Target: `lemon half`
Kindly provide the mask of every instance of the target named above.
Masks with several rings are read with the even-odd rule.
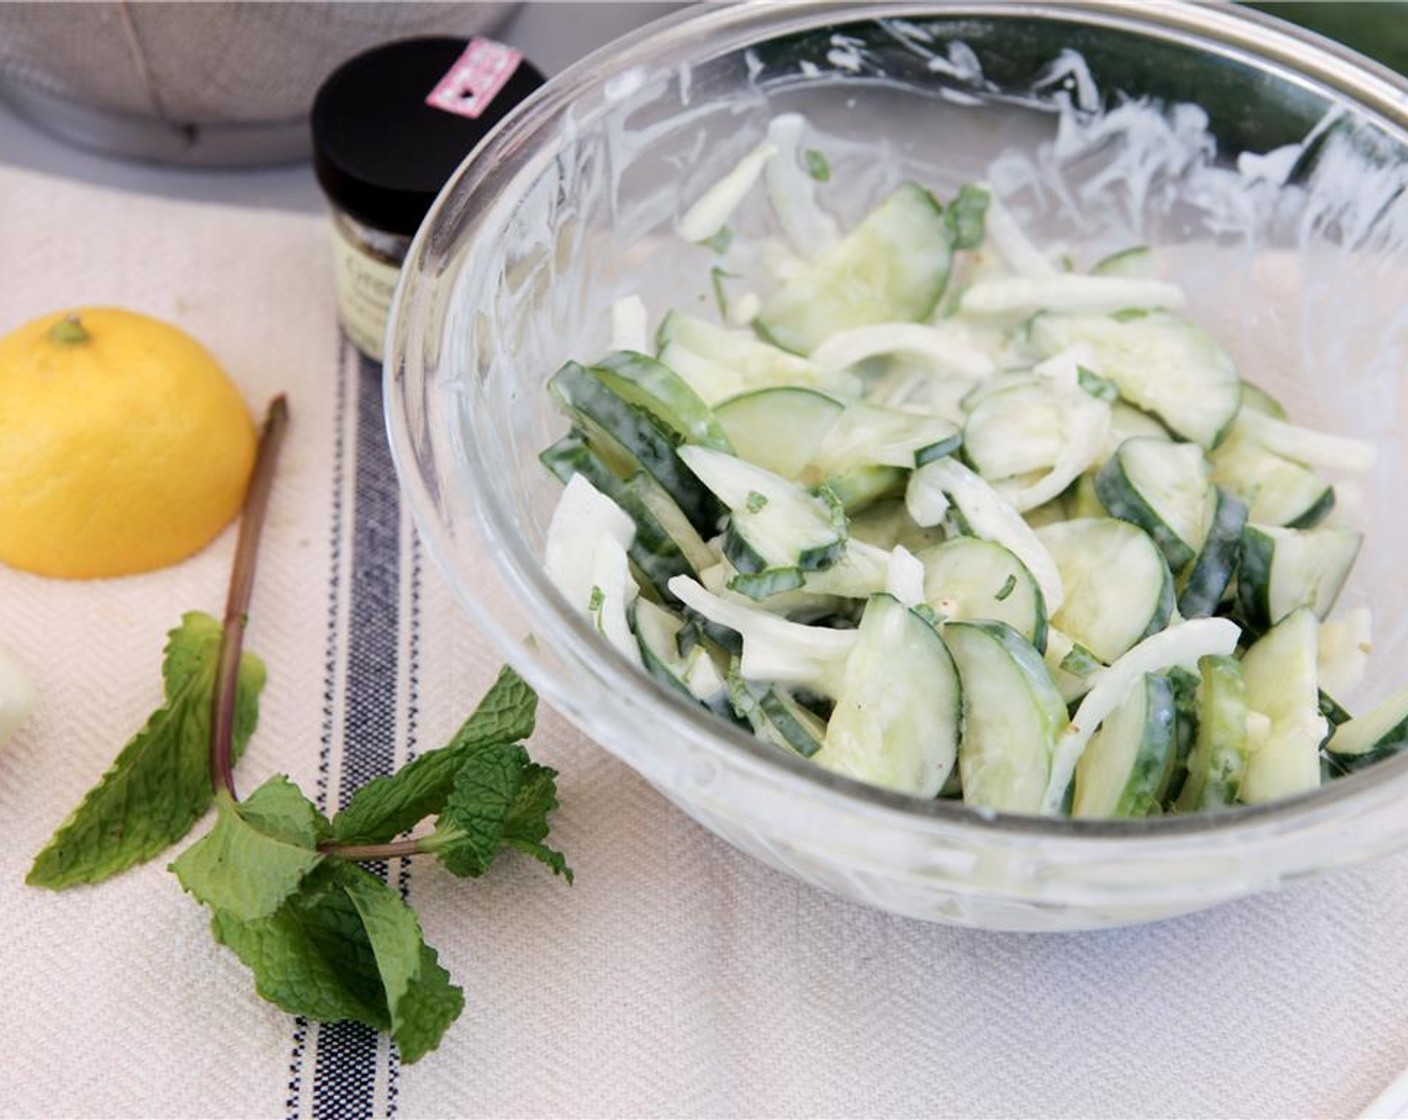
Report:
[[[209,352],[186,333],[153,317],[117,308],[88,308],[40,317],[0,339],[0,563],[46,576],[75,579],[120,576],[168,566],[199,551],[239,512],[257,449],[255,425],[239,392]]]

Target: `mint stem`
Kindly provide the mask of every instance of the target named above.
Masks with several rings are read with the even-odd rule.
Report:
[[[270,402],[260,437],[255,462],[245,497],[227,597],[212,709],[210,755],[211,783],[217,796],[223,793],[237,801],[233,776],[233,721],[238,675],[256,565],[258,546],[267,508],[280,446],[288,421],[287,398],[281,393]]]
[[[342,845],[334,843],[319,844],[319,851],[326,855],[353,861],[359,861],[387,859],[420,854],[426,850],[420,846],[422,838],[409,838],[386,843],[362,845]]]

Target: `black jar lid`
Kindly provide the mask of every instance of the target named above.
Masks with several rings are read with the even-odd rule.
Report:
[[[416,231],[437,194],[473,147],[513,108],[544,83],[544,76],[525,59],[519,58],[512,73],[476,118],[427,104],[427,98],[465,52],[471,41],[447,37],[427,37],[390,42],[349,59],[327,78],[316,95],[311,114],[315,173],[330,201],[364,224],[389,232],[410,235]]]

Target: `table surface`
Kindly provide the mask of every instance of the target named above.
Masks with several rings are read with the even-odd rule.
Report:
[[[658,1111],[682,1114],[900,1114],[914,1111],[920,1085],[947,1096],[925,1106],[929,1114],[1343,1114],[1359,1110],[1408,1059],[1408,945],[1398,928],[1408,911],[1408,856],[1177,921],[1077,938],[1006,937],[926,926],[852,907],[785,879],[715,843],[638,782],[603,764],[577,770],[570,796],[589,823],[563,845],[603,871],[564,903],[538,889],[532,869],[485,886],[508,927],[498,931],[505,963],[476,992],[476,999],[519,1009],[512,1023],[483,1014],[448,1040],[446,1060],[417,1067],[425,1099],[451,1100],[466,1067],[481,1084],[481,1112],[564,1112],[564,1101],[600,1114]],[[160,199],[317,216],[326,208],[308,163],[236,172],[176,169],[110,159],[66,146],[0,106],[0,165]],[[672,3],[529,3],[499,33],[550,74],[612,38],[680,6]],[[171,1022],[180,1028],[182,1007],[208,998],[191,978],[222,963],[197,929],[172,972]],[[248,1040],[284,1030],[277,1011],[251,999],[229,1010],[229,1034]],[[431,890],[426,906],[437,929],[476,921],[447,890]],[[0,1066],[5,1083],[53,1081],[53,1067],[27,1067],[7,1053]],[[75,1081],[100,1080],[111,1068],[87,1052],[71,1065]],[[148,904],[143,883],[126,883],[103,895],[138,909]],[[97,953],[102,932],[75,925],[66,936]],[[519,1053],[541,1084],[515,1080],[510,1055]],[[572,930],[570,955],[550,939],[555,929]],[[63,1034],[36,1014],[25,1030]],[[582,1094],[584,1069],[596,1076],[593,1099]],[[11,1115],[15,1103],[0,1089],[0,1114]],[[555,1000],[521,1000],[524,992],[549,992]],[[277,610],[264,610],[259,625],[277,623]],[[29,951],[53,938],[35,930]],[[84,899],[54,901],[79,913]]]

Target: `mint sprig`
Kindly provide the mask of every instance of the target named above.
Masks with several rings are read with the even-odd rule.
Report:
[[[99,882],[158,855],[183,838],[211,806],[212,792],[207,752],[211,731],[211,706],[221,635],[220,623],[208,614],[189,612],[169,635],[162,664],[166,699],[118,755],[111,766],[38,854],[25,880],[29,885],[56,889]],[[231,757],[239,757],[257,722],[258,699],[267,675],[260,659],[247,653],[239,661],[236,698],[230,720]]]
[[[537,697],[508,667],[448,744],[357,790],[343,810],[330,822],[286,775],[274,775],[242,802],[235,792],[233,769],[257,720],[257,703],[266,676],[262,662],[242,649],[258,543],[287,414],[281,397],[270,406],[244,509],[223,626],[207,615],[189,613],[170,637],[162,664],[167,699],[34,861],[28,882],[55,888],[99,881],[161,852],[183,837],[214,800],[215,825],[170,864],[182,887],[211,911],[212,934],[251,969],[258,994],[292,1013],[321,1021],[356,1020],[392,1035],[406,1064],[433,1050],[464,1008],[464,995],[424,939],[417,915],[394,889],[356,863],[418,853],[434,854],[455,875],[478,877],[505,851],[517,848],[572,881],[563,855],[546,845],[549,814],[557,808],[556,771],[533,762],[520,742],[534,730]],[[403,836],[432,818],[434,829],[419,836]]]

